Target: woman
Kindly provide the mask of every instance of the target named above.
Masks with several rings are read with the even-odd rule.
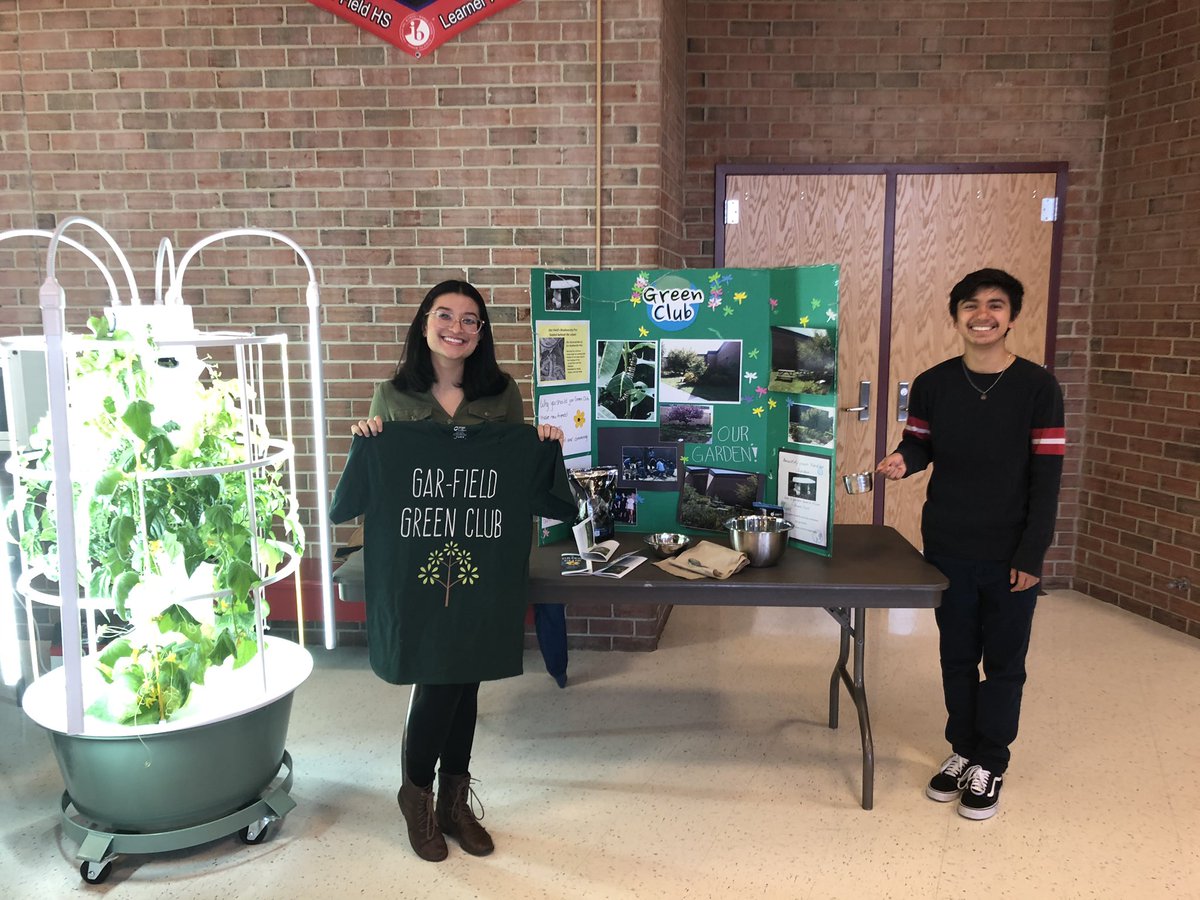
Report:
[[[369,437],[381,433],[386,421],[431,421],[460,425],[496,422],[523,423],[522,397],[514,380],[498,367],[483,296],[467,282],[451,280],[436,285],[424,298],[409,329],[403,356],[392,379],[376,387],[368,418],[351,426],[353,435]],[[444,835],[456,838],[467,853],[484,856],[494,849],[493,841],[470,807],[472,793],[469,766],[476,721],[479,682],[464,684],[414,684],[405,731],[404,780],[397,797],[414,851],[424,860],[439,861],[448,855]],[[537,426],[539,439],[563,441],[562,429],[545,424]],[[565,622],[561,643],[562,668],[560,685],[565,683]],[[440,762],[436,802],[432,791],[435,766]]]

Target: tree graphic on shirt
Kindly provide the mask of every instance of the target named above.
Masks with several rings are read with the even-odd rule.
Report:
[[[451,588],[458,584],[472,585],[479,579],[479,569],[472,563],[470,553],[455,541],[451,541],[442,548],[431,553],[425,565],[418,569],[418,580],[425,585],[441,584],[445,586],[445,607],[449,606]]]

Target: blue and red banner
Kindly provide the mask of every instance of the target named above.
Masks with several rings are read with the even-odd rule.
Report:
[[[421,58],[457,34],[474,26],[493,14],[515,4],[520,0],[308,0],[314,4],[380,37],[404,51]]]

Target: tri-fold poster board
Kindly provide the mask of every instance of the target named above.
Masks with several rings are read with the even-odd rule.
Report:
[[[532,270],[531,279],[536,421],[560,426],[566,435],[564,450],[568,468],[614,467],[618,474],[612,508],[618,531],[680,531],[693,534],[726,533],[724,522],[731,516],[761,514],[763,506],[780,507],[793,524],[789,543],[818,554],[831,556],[837,409],[838,267],[834,265],[769,269],[610,270]],[[543,544],[570,536],[566,523],[542,522]]]

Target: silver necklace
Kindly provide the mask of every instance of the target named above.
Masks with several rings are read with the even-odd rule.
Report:
[[[980,396],[980,400],[986,400],[988,393],[994,389],[1002,378],[1003,378],[1015,357],[1011,352],[1005,366],[997,376],[995,380],[985,389],[981,389],[974,383],[966,366],[964,357],[960,357],[960,361],[964,375],[968,383]]]

